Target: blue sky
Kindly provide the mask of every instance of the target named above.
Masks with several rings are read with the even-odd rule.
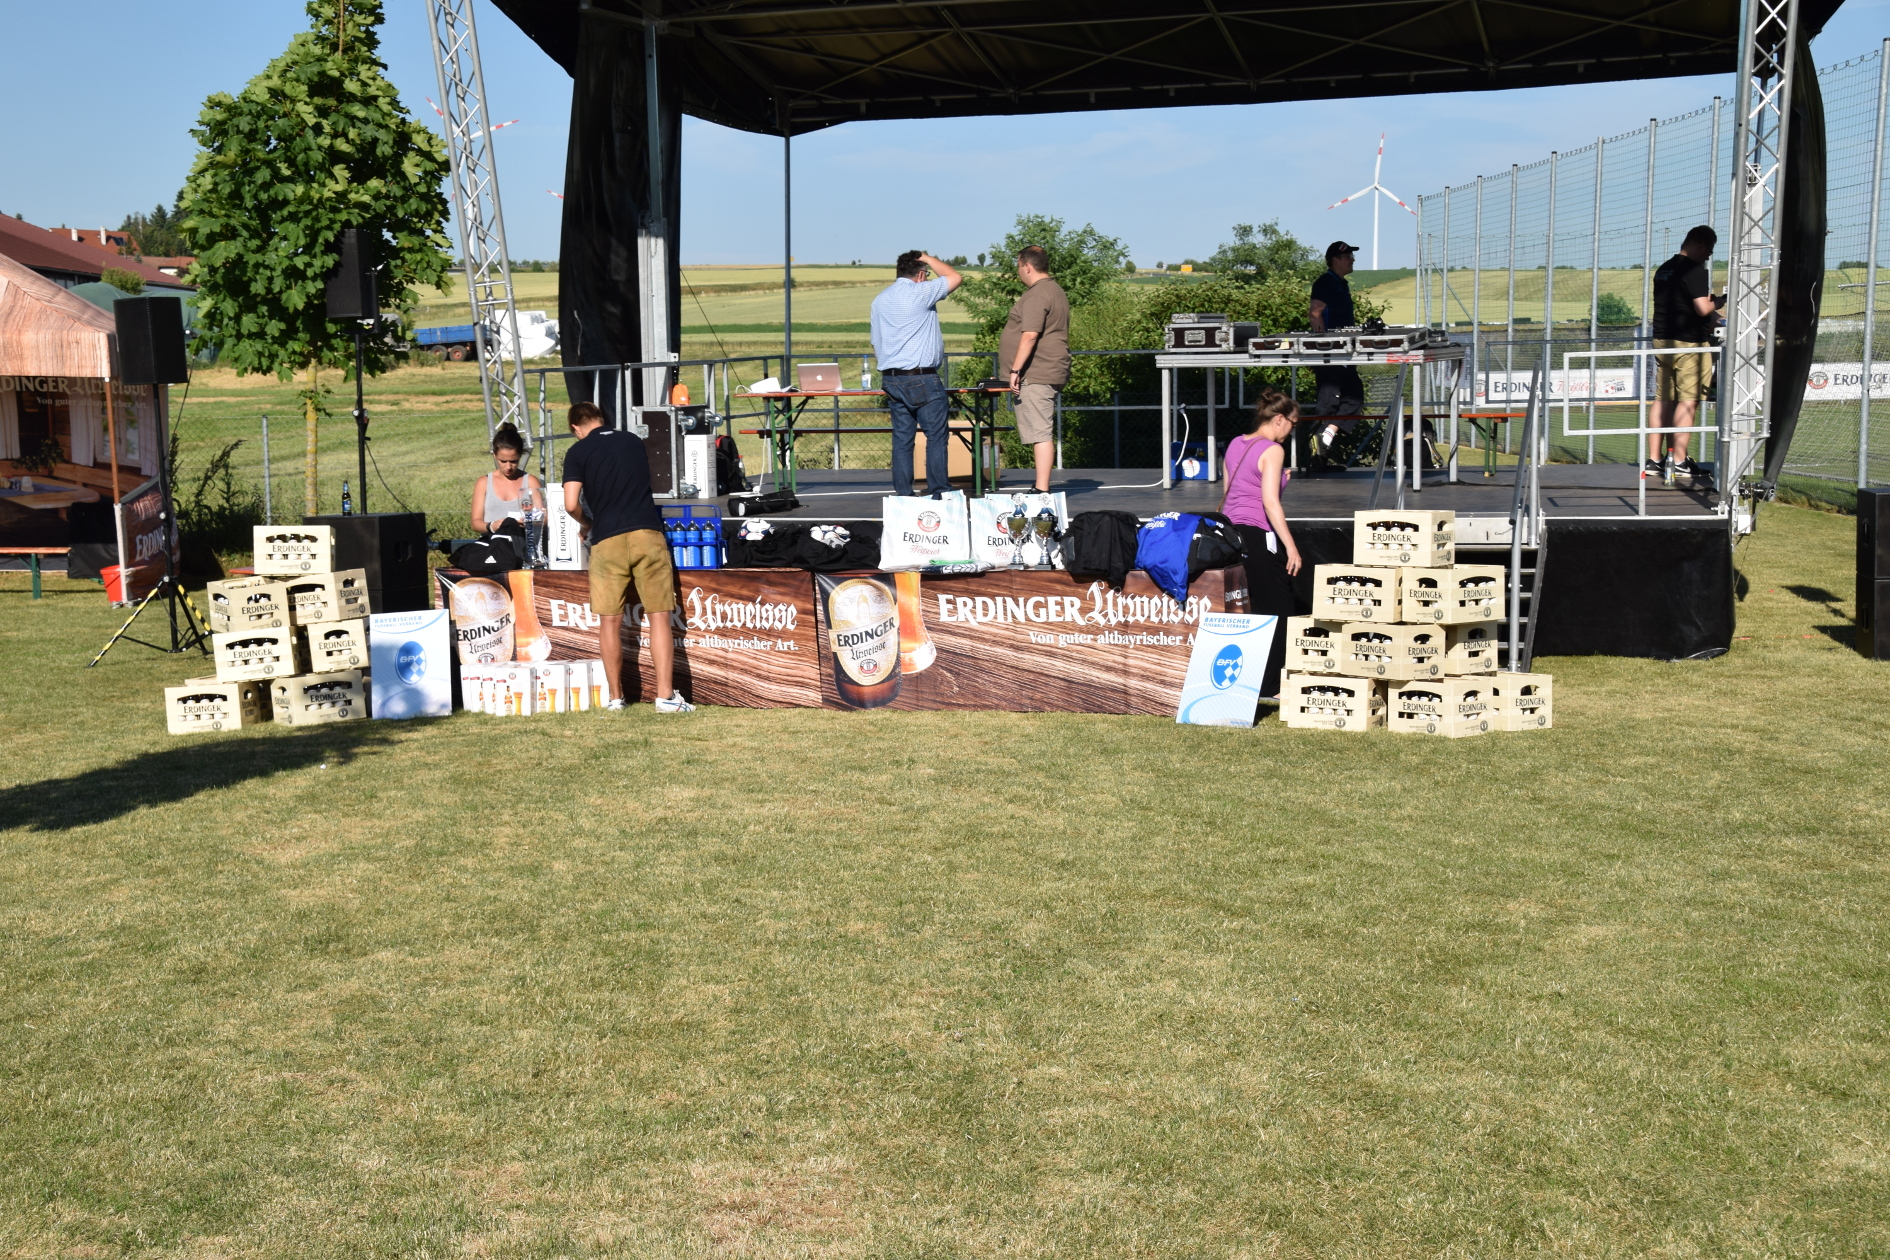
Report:
[[[1389,132],[1383,182],[1409,202],[1422,193],[1698,107],[1731,88],[1727,77],[1354,101],[844,125],[795,141],[795,257],[802,262],[889,260],[905,247],[974,255],[998,239],[1019,212],[1048,213],[1122,237],[1142,265],[1209,254],[1234,222],[1274,219],[1318,245],[1338,236],[1369,246],[1370,206],[1323,207],[1368,183],[1379,131]],[[298,0],[198,0],[188,6],[97,0],[82,5],[0,0],[0,28],[12,53],[0,90],[0,210],[43,225],[115,226],[127,212],[171,200],[195,153],[189,130],[206,95],[241,88],[307,21]],[[510,250],[516,257],[555,257],[569,106],[570,80],[493,7],[479,10],[485,71],[495,117],[522,119],[497,137]],[[781,141],[685,120],[682,255],[690,263],[761,263],[780,258]],[[394,81],[417,116],[438,123],[424,97],[436,95],[422,0],[390,0],[382,47]],[[1890,32],[1890,0],[1848,0],[1814,47],[1821,65],[1864,53]],[[1383,266],[1411,264],[1412,219],[1387,211],[1383,220]]]

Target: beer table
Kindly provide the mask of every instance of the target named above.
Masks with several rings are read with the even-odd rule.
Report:
[[[808,404],[814,400],[885,397],[884,389],[847,389],[821,392],[773,391],[741,395],[763,401],[766,429],[747,431],[765,437],[768,445],[769,463],[768,473],[774,490],[782,490],[782,471],[786,472],[786,489],[790,494],[796,491],[795,446],[801,435],[797,422]],[[997,399],[1011,391],[1006,387],[947,387],[950,417],[962,415],[970,421],[968,427],[950,426],[949,433],[968,443],[973,455],[973,497],[985,494],[982,444],[1000,431],[996,418]],[[891,432],[890,426],[863,426],[841,430],[845,432]]]

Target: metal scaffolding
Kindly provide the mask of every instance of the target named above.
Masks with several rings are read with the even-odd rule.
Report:
[[[473,0],[425,0],[450,161],[454,204],[476,344],[489,435],[506,421],[529,433],[520,342],[487,105],[473,15]]]

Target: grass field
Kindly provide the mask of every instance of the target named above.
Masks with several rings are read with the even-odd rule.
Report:
[[[1869,1256],[1890,1253],[1885,812],[1890,673],[1849,650],[1850,520],[1774,506],[1738,553],[1747,592],[1732,654],[1692,665],[1602,658],[1542,660],[1558,681],[1556,730],[1473,740],[1188,728],[1143,718],[735,710],[361,724],[180,742],[163,733],[157,689],[203,667],[125,646],[92,672],[80,667],[116,624],[96,586],[58,583],[33,604],[19,574],[0,576],[0,716],[28,753],[0,770],[0,1256],[655,1257]]]

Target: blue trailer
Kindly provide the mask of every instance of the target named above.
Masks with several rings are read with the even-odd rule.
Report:
[[[443,353],[447,359],[455,362],[477,359],[476,325],[469,323],[464,325],[424,328],[416,330],[413,340],[416,345]]]

